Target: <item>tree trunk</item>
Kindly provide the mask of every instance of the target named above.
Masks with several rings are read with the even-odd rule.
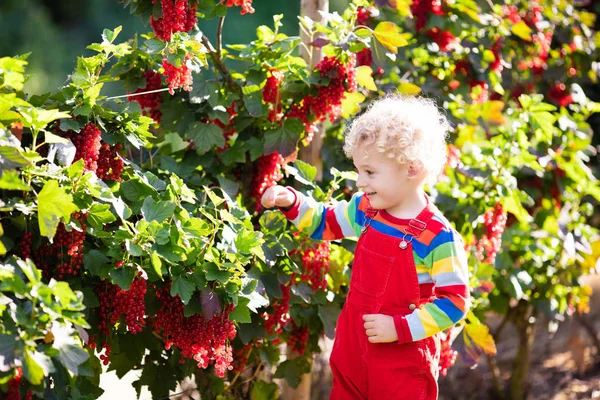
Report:
[[[516,314],[513,320],[518,331],[519,339],[519,343],[516,356],[513,362],[513,369],[511,377],[509,392],[511,400],[524,400],[528,398],[527,377],[530,365],[530,354],[533,341],[537,315],[537,310],[533,309],[527,302],[523,301],[517,306]]]
[[[321,153],[323,142],[324,128],[322,124],[318,124],[318,129],[308,147],[300,147],[298,158],[316,167],[317,171],[316,181],[322,180],[323,174],[323,165]],[[317,22],[326,23],[325,18],[318,11],[329,12],[329,0],[301,0],[301,16],[306,16]],[[301,36],[303,44],[300,53],[307,63],[311,70],[322,58],[322,53],[321,49],[310,45],[314,38],[306,34],[305,30],[301,28]]]
[[[487,359],[490,372],[492,376],[492,392],[495,399],[501,400],[505,399],[505,395],[502,383],[500,379],[501,373],[499,368],[497,364],[497,360],[496,355],[491,355],[487,354]]]
[[[299,384],[296,388],[291,387],[287,382],[287,380],[283,379],[282,388],[283,389],[282,398],[284,400],[311,400],[311,373],[306,373],[301,376],[301,380]],[[299,356],[294,352],[286,345],[287,351],[287,359],[292,359]],[[312,368],[312,362],[311,364],[311,370]]]

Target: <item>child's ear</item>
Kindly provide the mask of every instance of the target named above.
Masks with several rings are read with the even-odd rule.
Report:
[[[424,171],[424,167],[422,162],[420,161],[413,161],[411,162],[410,162],[407,175],[408,179],[414,179],[418,178],[422,175]]]

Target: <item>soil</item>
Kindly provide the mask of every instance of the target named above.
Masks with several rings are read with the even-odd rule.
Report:
[[[600,355],[596,355],[596,350],[590,337],[575,318],[567,317],[552,334],[548,332],[548,323],[541,318],[538,322],[530,358],[531,362],[528,378],[528,400],[561,400],[600,399]],[[455,365],[448,371],[448,375],[439,379],[440,393],[439,400],[482,400],[493,399],[491,388],[491,375],[485,358],[481,359],[479,365],[474,368],[464,363],[459,356]],[[331,382],[331,375],[327,361],[331,350],[332,341],[327,340],[322,342],[323,352],[315,358],[313,366],[311,399],[315,400],[328,399]],[[517,346],[517,335],[512,326],[506,326],[497,345],[498,356],[497,360],[503,379],[507,384]],[[583,280],[592,287],[593,293],[590,302],[590,313],[583,316],[600,334],[600,276],[594,275]],[[490,316],[489,324],[493,328],[501,321],[498,317]],[[461,344],[458,339],[452,347],[460,351]]]

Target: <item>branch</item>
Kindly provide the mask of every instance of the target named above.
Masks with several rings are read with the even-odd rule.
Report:
[[[224,64],[222,59],[213,46],[209,39],[204,35],[202,37],[202,44],[206,47],[213,62],[225,79],[228,87],[233,91],[241,98],[243,98],[243,94],[242,89],[238,83],[232,78],[228,70]]]
[[[219,18],[219,21],[217,30],[216,45],[216,50],[217,56],[220,60],[223,57],[221,56],[222,50],[222,30],[224,22],[224,16],[223,16]]]

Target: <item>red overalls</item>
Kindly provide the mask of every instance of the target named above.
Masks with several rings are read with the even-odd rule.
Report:
[[[333,376],[333,385],[329,400],[351,400],[355,399],[382,400],[404,399],[409,400],[437,400],[438,390],[437,382],[440,345],[438,334],[415,342],[370,343],[365,332],[363,314],[407,315],[422,304],[432,300],[432,285],[419,286],[411,242],[425,229],[433,214],[429,205],[404,229],[404,238],[398,238],[378,232],[370,225],[377,211],[368,212],[364,228],[356,248],[349,293],[337,323],[335,340],[330,359]]]

